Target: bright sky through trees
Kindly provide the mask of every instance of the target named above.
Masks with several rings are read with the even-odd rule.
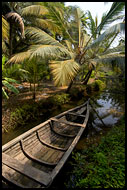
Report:
[[[72,6],[76,5],[79,6],[85,13],[88,9],[90,11],[93,17],[94,19],[96,15],[97,17],[98,15],[99,22],[100,24],[101,18],[103,13],[109,11],[110,8],[113,2],[109,2],[104,4],[104,2],[66,2],[65,5],[67,6],[72,5]]]
[[[103,14],[104,13],[109,11],[111,7],[113,2],[104,2],[106,3],[102,2],[65,2],[65,6],[78,6],[80,8],[84,11],[84,14],[88,9],[91,13],[93,18],[95,18],[97,15],[98,19],[98,24],[100,24],[101,20],[101,18]],[[120,38],[121,34],[119,34],[117,38],[114,41],[112,45],[113,46],[117,46],[118,44],[118,39]],[[114,22],[110,25],[111,26],[119,22],[120,21],[116,21]]]

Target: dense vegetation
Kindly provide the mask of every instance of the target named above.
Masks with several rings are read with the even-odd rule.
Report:
[[[72,167],[73,165],[73,169],[70,174],[69,172],[70,179],[67,179],[66,186],[68,188],[124,188],[125,186],[125,116],[121,119],[120,123],[115,126],[103,137],[102,137],[100,142],[92,145],[86,149],[82,150],[81,152],[73,153],[72,157],[73,159],[71,163]]]
[[[125,6],[124,2],[114,2],[111,7],[108,13],[104,13],[101,20],[101,22],[98,26],[98,21],[97,17],[94,19],[89,11],[85,13],[79,8],[71,6],[67,7],[61,2],[56,3],[52,2],[30,2],[26,3],[16,2],[2,2],[3,9],[2,16],[2,54],[3,58],[6,57],[6,61],[2,62],[3,70],[2,82],[3,86],[3,95],[8,97],[7,89],[17,92],[9,82],[14,83],[10,78],[14,79],[15,78],[21,82],[26,81],[30,83],[30,91],[33,83],[33,99],[36,99],[36,84],[45,79],[54,80],[55,85],[64,86],[64,85],[68,86],[67,91],[68,93],[74,81],[78,80],[82,82],[82,84],[87,84],[92,74],[96,67],[97,63],[99,63],[103,60],[116,62],[116,60],[125,58],[124,57],[125,42],[124,37],[120,36],[119,43],[116,48],[111,48],[112,43],[125,28],[124,14],[120,15]],[[122,21],[107,29],[107,26],[114,21],[118,20]],[[18,62],[22,66],[15,66]]]
[[[61,2],[2,2],[2,87],[3,103],[4,116],[9,111],[8,120],[2,126],[3,132],[8,132],[10,129],[13,130],[17,127],[21,127],[26,125],[30,122],[37,121],[42,117],[46,119],[57,109],[60,113],[64,104],[73,104],[73,108],[76,104],[77,100],[82,102],[86,98],[95,92],[106,89],[106,77],[121,77],[121,81],[115,88],[116,95],[120,86],[124,86],[125,80],[125,39],[123,33],[125,30],[125,16],[123,12],[125,6],[125,2],[113,2],[109,11],[103,14],[99,25],[97,17],[93,18],[90,11],[84,12],[78,7],[74,6],[65,6],[65,3]],[[68,175],[65,187],[70,188],[124,188],[125,184],[124,175],[125,169],[124,165],[125,161],[124,148],[125,127],[124,125],[125,119],[124,117],[119,125],[112,128],[107,135],[103,137],[97,146],[94,144],[90,147],[79,152],[73,152],[72,161],[73,170]],[[41,98],[37,100],[38,90],[42,93],[42,89],[47,82],[51,83],[55,86],[65,87],[65,90],[58,93],[54,92],[54,94],[45,99]],[[28,91],[32,93],[32,98],[28,101],[21,100],[19,104],[15,102],[9,107],[11,96],[14,100],[26,91],[22,89],[25,82],[30,85]],[[111,46],[116,39],[117,41],[116,47]],[[115,20],[118,23],[110,26]]]

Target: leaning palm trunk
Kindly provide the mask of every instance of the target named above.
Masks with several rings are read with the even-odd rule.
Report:
[[[87,85],[88,82],[91,76],[93,69],[92,69],[88,71],[83,81],[83,84],[86,85]]]
[[[75,79],[73,79],[68,86],[67,90],[66,88],[66,93],[70,93],[69,92],[73,84],[74,80]]]

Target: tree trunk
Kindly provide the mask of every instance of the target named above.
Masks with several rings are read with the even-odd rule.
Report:
[[[35,87],[36,81],[36,72],[34,72],[34,77],[33,75],[34,79],[34,83],[33,96],[34,101],[36,98],[36,85]]]
[[[66,91],[66,93],[70,93],[69,92],[73,84],[73,81],[75,80],[72,80],[69,85]]]
[[[31,83],[30,81],[30,86],[29,90],[32,91]]]
[[[92,69],[88,71],[86,75],[84,81],[83,79],[83,83],[85,86],[88,82],[93,70]]]
[[[9,43],[9,58],[11,58],[13,51],[13,47],[12,43],[13,39],[13,30],[11,26],[10,25],[10,30]]]
[[[33,94],[33,98],[35,101],[36,97],[36,91],[35,82],[34,83]]]

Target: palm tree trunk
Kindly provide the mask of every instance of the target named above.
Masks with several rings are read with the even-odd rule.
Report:
[[[70,93],[69,92],[73,84],[73,81],[75,80],[72,80],[69,85],[66,91],[66,93]]]
[[[36,90],[35,83],[34,81],[34,85],[33,94],[33,98],[35,101],[36,97]]]
[[[33,77],[34,81],[33,79],[34,85],[33,94],[33,98],[35,101],[36,97],[36,85],[35,87],[36,81],[36,72],[34,72],[34,77],[33,75],[34,79]]]
[[[88,71],[86,75],[84,81],[83,79],[83,83],[85,86],[88,82],[93,70],[92,69]]]
[[[9,58],[11,58],[13,50],[12,39],[13,41],[13,31],[12,27],[10,27],[10,31],[9,42]]]

